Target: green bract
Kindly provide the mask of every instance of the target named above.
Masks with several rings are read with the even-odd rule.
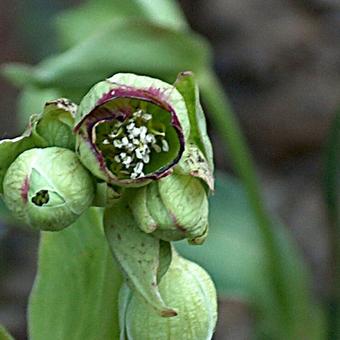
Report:
[[[172,262],[167,272],[161,280],[159,287],[160,291],[166,302],[176,308],[178,315],[171,318],[163,318],[158,314],[136,294],[131,292],[127,286],[123,286],[120,293],[120,315],[121,339],[132,340],[161,340],[165,339],[172,340],[206,340],[211,339],[215,328],[217,317],[217,303],[215,287],[208,274],[199,266],[174,254]]]
[[[80,103],[76,118],[75,132],[77,133],[77,151],[83,164],[96,176],[110,183],[124,186],[128,185],[137,186],[144,185],[155,179],[168,175],[181,158],[190,132],[190,127],[188,114],[184,99],[175,87],[156,79],[132,74],[117,74],[112,77],[95,85]]]
[[[21,153],[9,168],[4,178],[3,185],[3,194],[4,200],[7,206],[19,220],[21,220],[35,229],[54,231],[63,229],[73,223],[91,204],[94,194],[94,184],[92,179],[86,169],[80,163],[75,153],[67,149],[56,147],[51,147],[40,149],[35,148]]]

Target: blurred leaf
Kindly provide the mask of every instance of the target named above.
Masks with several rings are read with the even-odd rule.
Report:
[[[1,324],[0,326],[0,340],[14,340],[14,339]]]
[[[158,0],[156,3],[148,0],[89,0],[84,4],[66,11],[56,17],[56,24],[59,43],[63,49],[69,48],[83,40],[87,37],[99,31],[108,23],[120,18],[143,18],[160,25],[180,30],[187,28],[186,22],[176,1],[170,0]]]
[[[22,87],[31,82],[32,80],[33,67],[25,64],[19,63],[13,63],[15,62],[1,65],[1,75],[10,81],[16,86],[18,87]]]
[[[29,331],[31,340],[59,340],[63,339],[82,340],[91,340],[95,339],[108,340],[115,340],[119,339],[118,314],[118,292],[121,282],[121,276],[111,255],[103,232],[101,220],[102,214],[99,210],[90,209],[72,226],[60,232],[42,232],[39,255],[38,272],[30,299],[29,310]]]
[[[276,230],[276,237],[277,245],[284,260],[285,286],[289,299],[287,303],[292,318],[284,321],[284,316],[280,315],[276,304],[275,293],[271,283],[265,258],[266,254],[256,222],[247,202],[244,191],[240,183],[228,176],[219,174],[216,184],[216,193],[211,199],[210,222],[210,229],[207,241],[200,248],[188,246],[184,243],[179,243],[178,248],[181,254],[201,264],[212,276],[217,286],[220,296],[241,298],[249,302],[258,317],[257,330],[259,339],[282,339],[287,332],[286,327],[292,328],[293,339],[322,339],[321,319],[317,308],[313,303],[309,295],[308,276],[305,268],[291,241],[282,227],[277,223]]]
[[[208,46],[202,38],[192,33],[183,33],[169,29],[141,20],[118,20],[93,36],[86,38],[80,43],[62,54],[49,58],[33,69],[31,76],[35,84],[41,87],[58,89],[64,94],[70,90],[81,89],[85,92],[96,82],[119,72],[130,72],[155,76],[167,80],[173,81],[178,72],[189,69],[198,72],[211,60]]]
[[[33,114],[37,114],[42,112],[45,104],[48,101],[63,97],[57,90],[51,89],[42,89],[36,88],[32,86],[26,86],[20,94],[18,102],[18,117],[19,127],[21,131],[28,125],[29,117]]]
[[[328,309],[329,327],[329,339],[340,339],[340,110],[338,110],[331,125],[325,151],[325,169],[323,178],[324,190],[324,194],[328,213],[329,227],[329,232],[331,244],[331,256],[333,272],[334,277],[332,283],[331,295],[327,305]]]

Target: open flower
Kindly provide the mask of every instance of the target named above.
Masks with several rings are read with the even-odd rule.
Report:
[[[118,74],[95,85],[84,98],[80,104],[77,115],[75,129],[77,136],[77,151],[82,162],[95,176],[110,183],[124,186],[129,185],[138,186],[168,175],[173,167],[179,162],[185,147],[185,142],[189,133],[189,119],[184,99],[175,87],[156,79],[132,74]]]

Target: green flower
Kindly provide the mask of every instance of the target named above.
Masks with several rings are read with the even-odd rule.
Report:
[[[77,134],[77,150],[84,165],[96,176],[112,184],[139,186],[168,175],[181,158],[190,129],[188,114],[184,99],[175,87],[156,79],[132,74],[117,74],[112,77],[95,85],[81,102],[77,114],[75,130]]]
[[[89,173],[82,165],[79,161],[75,153],[67,149],[56,147],[49,147],[47,148],[36,148],[28,150],[20,154],[10,166],[4,178],[3,185],[3,198],[8,208],[12,211],[13,215],[30,226],[35,229],[53,231],[61,230],[71,224],[91,205],[94,195],[94,183]]]

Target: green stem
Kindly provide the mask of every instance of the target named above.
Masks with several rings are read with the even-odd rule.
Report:
[[[332,262],[333,268],[332,272],[334,275],[331,293],[331,301],[329,301],[327,305],[329,310],[328,314],[329,324],[329,339],[340,339],[340,228],[339,197],[340,160],[340,111],[338,111],[331,127],[326,147],[326,153],[324,177],[324,193],[328,214],[330,230],[329,232],[332,252]]]
[[[257,222],[258,227],[262,235],[265,248],[267,252],[268,268],[273,287],[276,291],[277,303],[278,308],[281,308],[281,312],[287,327],[290,323],[289,304],[285,288],[285,277],[281,269],[284,264],[277,246],[276,238],[273,231],[271,218],[266,210],[262,196],[259,188],[258,181],[253,161],[245,139],[243,135],[237,119],[233,113],[222,86],[212,71],[202,77],[200,84],[204,100],[209,111],[209,117],[225,145],[228,145],[228,150],[236,170],[242,181],[247,194],[249,203]],[[291,332],[287,329],[288,334]]]

